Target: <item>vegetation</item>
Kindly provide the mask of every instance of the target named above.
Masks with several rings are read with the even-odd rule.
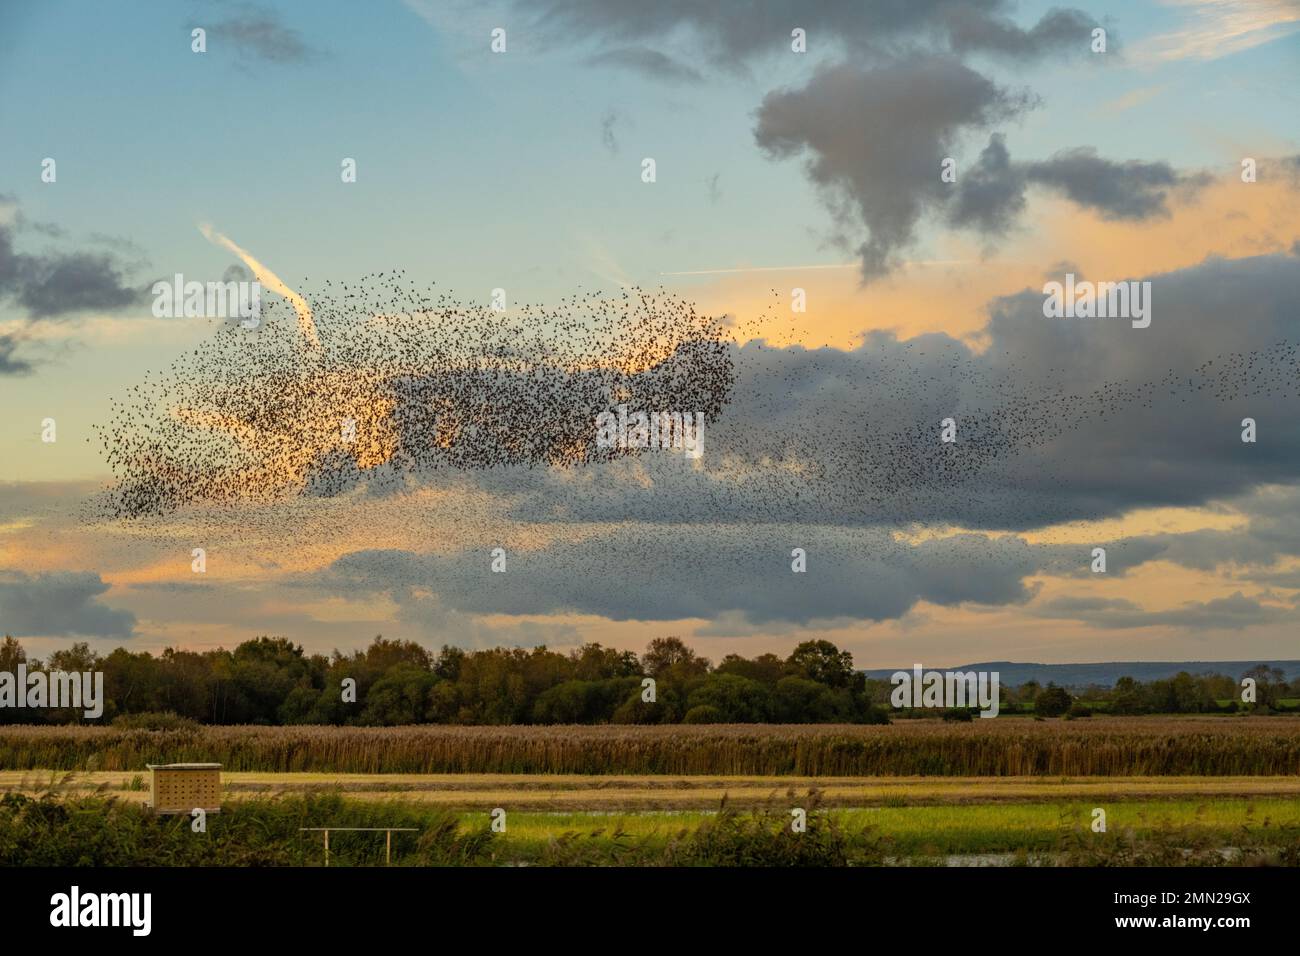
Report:
[[[300,827],[410,826],[419,832],[393,834],[393,865],[407,866],[538,864],[545,865],[740,866],[851,866],[946,862],[949,856],[983,857],[986,862],[1083,865],[1300,865],[1300,807],[1292,800],[1182,800],[1172,803],[1118,803],[1109,808],[1108,833],[1091,833],[1091,802],[1000,806],[900,807],[871,812],[823,809],[816,790],[772,799],[760,807],[737,811],[724,800],[715,812],[608,815],[510,812],[505,833],[491,833],[488,812],[454,815],[441,808],[400,802],[368,803],[329,793],[243,800],[207,817],[207,832],[194,833],[186,816],[157,816],[138,806],[99,796],[65,799],[7,794],[0,802],[0,866],[319,866],[324,862],[321,835]],[[385,854],[383,834],[332,831],[329,860],[333,866],[383,866]],[[792,807],[806,810],[806,831],[799,834],[792,828]]]
[[[1076,717],[1088,716],[1093,712],[1127,716],[1149,714],[1201,714],[1249,712],[1266,714],[1300,709],[1293,695],[1300,693],[1300,679],[1288,684],[1283,671],[1263,665],[1256,666],[1237,676],[1210,673],[1196,675],[1183,671],[1171,678],[1140,682],[1131,677],[1120,677],[1113,687],[1097,686],[1059,688],[1052,684],[1044,688],[1034,681],[1002,689],[1001,712],[1006,714],[1031,713],[1053,716],[1072,710]],[[1255,680],[1256,700],[1250,704],[1240,701],[1242,677]],[[873,699],[880,698],[882,691],[877,682],[870,682]]]
[[[407,826],[419,829],[419,834],[394,834],[400,861],[422,865],[455,865],[481,860],[490,841],[486,820],[481,828],[465,830],[455,815],[428,807],[368,804],[347,800],[334,793],[236,803],[207,819],[207,833],[195,834],[188,816],[158,816],[141,806],[95,796],[62,801],[49,794],[39,799],[11,793],[0,799],[0,866],[286,866],[319,865],[322,855],[319,834],[299,832],[302,826]],[[331,857],[341,865],[382,865],[385,849],[382,833],[331,833]]]
[[[20,643],[8,636],[0,646],[0,671],[15,671],[20,662],[30,670],[103,671],[105,687],[104,719],[129,727],[172,730],[180,721],[212,724],[393,726],[432,723],[461,725],[749,723],[883,723],[888,717],[867,696],[867,680],[853,668],[852,656],[826,641],[801,642],[786,659],[769,653],[752,660],[731,654],[715,667],[675,637],[654,639],[642,657],[590,643],[566,655],[540,648],[467,651],[445,645],[436,656],[414,642],[377,639],[364,651],[311,656],[284,638],[257,638],[229,650],[196,652],[167,649],[160,656],[118,648],[102,658],[82,642],[53,654],[47,663],[28,659]],[[84,719],[79,711],[0,708],[0,723],[73,723]],[[654,704],[641,700],[647,676],[655,681]]]
[[[1294,775],[1300,773],[1300,721],[1290,717],[1224,719],[1207,717],[1097,718],[1085,721],[976,719],[970,722],[906,721],[887,726],[841,725],[743,725],[495,727],[202,727],[162,730],[67,725],[0,728],[0,769],[115,770],[138,771],[147,763],[217,761],[228,771],[376,773],[505,773],[868,776],[987,776]]]
[[[83,642],[53,653],[47,662],[30,659],[19,642],[7,636],[0,645],[0,670],[102,671],[104,675],[104,721],[144,729],[178,729],[186,725],[332,725],[337,726],[631,724],[887,723],[891,716],[933,717],[933,710],[894,710],[889,703],[891,684],[858,673],[850,654],[823,640],[801,642],[787,657],[727,655],[717,666],[674,637],[653,639],[643,656],[590,643],[563,655],[543,647],[466,651],[446,645],[435,655],[417,643],[376,638],[366,650],[313,656],[283,638],[260,637],[227,649],[198,652],[168,649],[158,655],[119,648],[102,657]],[[1259,665],[1246,675],[1256,680],[1256,702],[1242,705],[1237,677],[1185,674],[1144,684],[1122,677],[1113,688],[1041,688],[1034,682],[1001,688],[1000,713],[1081,718],[1094,712],[1121,715],[1168,713],[1278,713],[1296,710],[1300,686],[1288,685],[1282,672]],[[82,710],[0,707],[0,724],[66,724],[84,721]],[[643,700],[645,678],[654,679],[654,703]],[[947,719],[962,722],[967,717],[953,711]]]

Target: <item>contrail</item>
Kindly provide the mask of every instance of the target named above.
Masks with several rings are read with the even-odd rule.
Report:
[[[198,227],[206,239],[225,248],[234,254],[250,268],[259,282],[268,289],[289,301],[297,314],[299,328],[310,352],[319,353],[320,343],[310,306],[299,294],[287,286],[283,281],[249,253],[224,235],[214,230],[207,223],[200,223]]]

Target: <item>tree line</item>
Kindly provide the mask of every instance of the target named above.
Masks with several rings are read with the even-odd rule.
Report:
[[[169,648],[156,655],[119,648],[102,657],[83,642],[53,653],[47,662],[28,659],[20,643],[7,635],[0,647],[0,671],[15,672],[20,662],[33,669],[104,672],[104,719],[150,726],[163,714],[207,724],[318,724],[383,726],[428,723],[479,725],[599,723],[885,723],[884,711],[867,696],[867,681],[853,668],[852,656],[826,641],[801,642],[786,658],[769,653],[750,659],[730,654],[715,666],[676,637],[654,638],[643,655],[590,643],[563,655],[547,648],[466,650],[445,645],[435,654],[415,642],[377,637],[365,650],[312,655],[282,637],[257,637],[228,650],[190,651]],[[63,723],[80,719],[69,711],[0,708],[0,723]]]
[[[543,647],[466,650],[446,645],[435,653],[414,642],[377,637],[363,650],[312,655],[283,637],[257,637],[228,650],[191,651],[169,648],[156,655],[118,647],[103,657],[83,642],[53,653],[46,662],[28,658],[19,641],[7,635],[0,645],[0,671],[15,673],[20,662],[30,671],[104,672],[104,720],[150,727],[185,720],[208,724],[309,724],[389,726],[426,723],[480,725],[631,723],[882,723],[899,714],[889,707],[890,682],[868,679],[854,668],[852,655],[826,640],[802,641],[786,658],[769,652],[750,659],[731,653],[715,665],[676,637],[654,638],[642,655],[590,643],[564,654]],[[1241,676],[1256,680],[1256,702],[1243,705],[1239,678],[1181,673],[1172,678],[1142,683],[1125,676],[1113,687],[1061,688],[1032,682],[1001,689],[1001,713],[1085,717],[1091,714],[1208,713],[1239,710],[1286,711],[1300,695],[1300,679],[1288,684],[1282,671],[1261,666]],[[0,723],[64,723],[81,721],[79,711],[0,707]],[[933,716],[933,711],[917,711],[910,716]]]

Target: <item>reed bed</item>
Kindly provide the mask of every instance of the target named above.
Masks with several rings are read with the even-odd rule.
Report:
[[[510,726],[474,727],[425,725],[388,728],[305,726],[219,726],[166,730],[71,726],[0,727],[0,770],[140,770],[147,763],[217,761],[230,771],[375,773],[502,773],[859,776],[1031,776],[1300,775],[1300,720],[1292,718],[1133,718],[1040,722],[1010,719],[957,724],[915,720],[891,725]]]

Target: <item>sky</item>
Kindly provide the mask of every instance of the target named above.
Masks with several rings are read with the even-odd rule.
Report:
[[[0,627],[40,657],[80,639],[100,649],[213,648],[272,633],[319,652],[363,646],[375,635],[466,647],[603,644],[640,651],[651,638],[677,634],[711,657],[788,651],[802,639],[828,638],[868,668],[989,661],[1300,659],[1300,418],[1296,357],[1300,334],[1300,5],[1290,0],[1099,3],[660,3],[607,2],[127,3],[0,1]],[[633,289],[660,289],[721,322],[736,383],[697,460],[645,455],[583,468],[477,469],[403,475],[400,493],[381,492],[365,473],[340,496],[288,488],[281,499],[131,522],[105,518],[92,503],[118,480],[98,436],[137,387],[229,328],[221,317],[155,318],[151,288],[161,277],[219,281],[234,267],[309,300],[324,285],[391,270],[480,306],[505,289],[504,328],[579,294],[613,300]],[[1044,316],[1044,283],[1078,279],[1151,283],[1152,325]],[[948,415],[958,429],[951,449],[936,443]],[[489,568],[495,547],[510,555],[504,575]],[[808,570],[792,571],[792,548],[804,548]],[[1107,571],[1093,571],[1093,548],[1107,549]]]

